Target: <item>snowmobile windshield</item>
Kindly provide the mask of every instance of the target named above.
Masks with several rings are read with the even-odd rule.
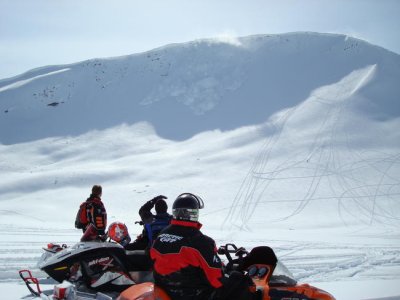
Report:
[[[284,265],[279,261],[278,261],[270,279],[269,285],[272,286],[294,286],[298,283],[297,282],[291,272],[287,269],[285,265]]]
[[[46,262],[50,257],[54,256],[54,253],[48,251],[44,251],[39,259],[39,260],[36,265],[36,267],[41,268]]]

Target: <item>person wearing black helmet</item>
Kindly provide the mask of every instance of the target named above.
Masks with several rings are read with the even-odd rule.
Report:
[[[170,225],[162,231],[153,244],[150,250],[150,256],[154,263],[153,272],[155,284],[163,288],[170,297],[175,300],[194,299],[252,299],[252,294],[248,291],[249,283],[248,278],[243,278],[241,274],[236,274],[232,277],[223,274],[222,263],[217,253],[215,241],[211,238],[203,234],[199,229],[203,226],[198,222],[199,216],[199,210],[204,207],[204,202],[200,197],[190,193],[185,193],[178,196],[173,204],[173,218]]]

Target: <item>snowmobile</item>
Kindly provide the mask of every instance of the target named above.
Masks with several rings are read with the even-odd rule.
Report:
[[[89,242],[81,242],[70,248],[51,244],[46,251],[50,256],[44,258],[40,266],[51,277],[59,282],[64,281],[61,285],[55,286],[53,291],[47,292],[48,296],[40,290],[39,282],[27,269],[19,272],[32,294],[47,299],[88,300],[92,299],[123,300],[171,300],[167,293],[153,283],[153,278],[150,269],[151,262],[144,251],[134,251],[127,253],[122,246],[113,242],[91,241]],[[258,300],[336,300],[333,296],[327,292],[307,284],[299,284],[284,265],[278,260],[273,250],[266,246],[255,247],[249,252],[242,247],[238,248],[233,244],[227,244],[218,248],[218,255],[226,257],[224,273],[228,274],[232,271],[240,271],[251,278],[254,284],[253,290]],[[69,295],[63,298],[57,295],[59,289],[64,290],[63,285],[68,285]],[[81,286],[90,288],[86,290]]]
[[[51,243],[47,245],[37,265],[44,272],[57,283],[69,282],[73,283],[75,290],[88,293],[105,292],[119,293],[134,284],[153,280],[151,269],[151,261],[147,253],[143,250],[126,251],[123,245],[130,242],[130,238],[126,226],[122,223],[116,222],[110,225],[106,237],[99,237],[92,228],[88,228],[79,242],[71,247]],[[39,296],[41,292],[38,279],[34,278],[29,270],[21,270],[20,275],[33,295]]]
[[[238,248],[233,244],[228,244],[218,249],[218,254],[226,257],[228,262],[225,268],[225,272],[229,274],[229,272],[235,270],[243,272],[253,280],[254,286],[255,299],[262,300],[292,300],[296,299],[307,300],[336,300],[333,296],[327,292],[307,284],[299,284],[293,277],[290,272],[277,258],[274,252],[270,247],[264,246],[253,248],[249,253],[243,248]],[[149,282],[133,285],[121,293],[117,300],[171,300],[167,293],[153,283]],[[238,258],[232,258],[232,254]]]

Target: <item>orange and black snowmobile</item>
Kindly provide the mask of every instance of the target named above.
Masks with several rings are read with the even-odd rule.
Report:
[[[270,247],[264,246],[257,247],[253,249],[248,253],[244,248],[238,248],[232,244],[228,244],[219,248],[218,253],[227,257],[226,273],[233,270],[241,271],[251,278],[254,284],[255,299],[266,300],[336,300],[333,296],[327,292],[307,284],[298,284],[289,271],[277,258],[274,252]],[[117,300],[171,300],[167,293],[152,283],[147,282],[131,286],[120,294]],[[237,258],[233,259],[231,254],[235,254]]]

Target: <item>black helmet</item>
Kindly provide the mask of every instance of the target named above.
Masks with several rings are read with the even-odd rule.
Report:
[[[173,218],[177,220],[191,221],[196,222],[198,221],[199,213],[199,209],[202,209],[204,206],[204,202],[200,197],[190,193],[183,193],[177,197],[173,204],[172,210],[173,214]]]
[[[163,199],[159,199],[155,204],[155,210],[157,214],[162,213],[166,213],[168,208],[168,206],[165,200]]]

